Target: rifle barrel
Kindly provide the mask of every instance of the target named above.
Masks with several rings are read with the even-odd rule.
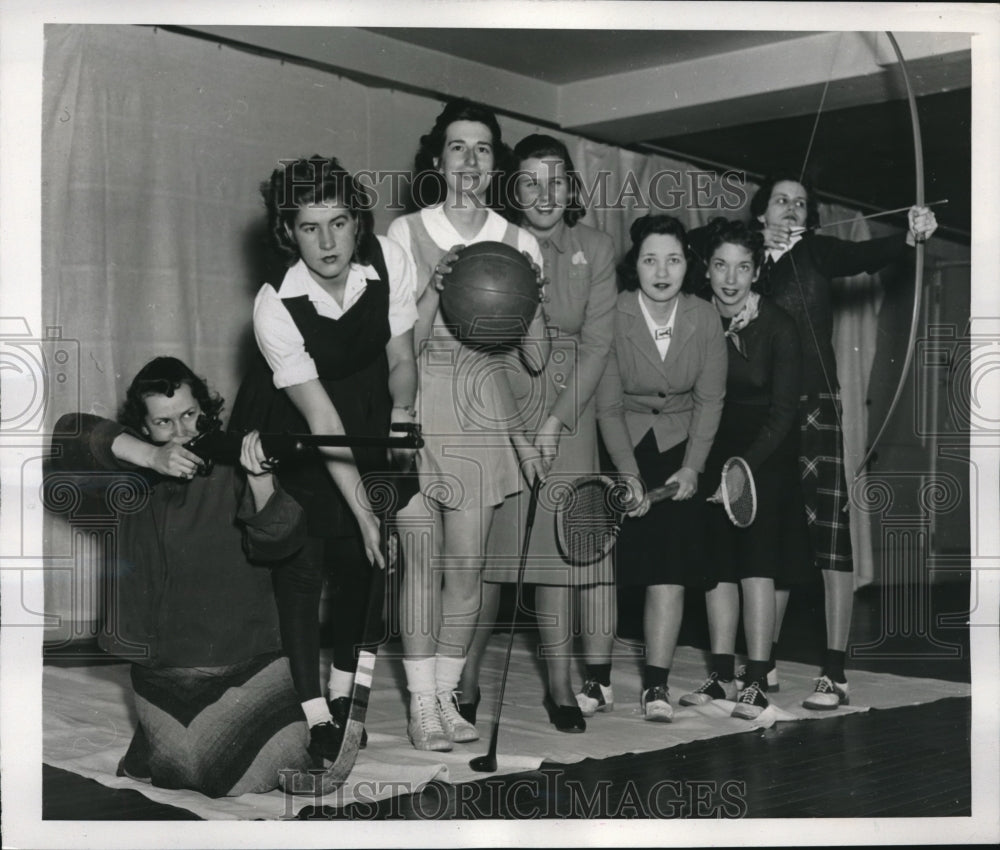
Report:
[[[265,454],[277,460],[293,455],[311,447],[376,447],[414,449],[423,448],[424,442],[418,427],[413,427],[396,436],[262,433],[260,437]],[[233,465],[238,462],[244,434],[238,432],[216,430],[203,432],[185,445],[204,460]]]

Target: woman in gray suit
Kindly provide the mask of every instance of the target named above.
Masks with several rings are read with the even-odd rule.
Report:
[[[538,413],[529,430],[532,443],[541,454],[549,481],[567,481],[599,469],[594,395],[610,350],[616,290],[613,242],[608,235],[581,223],[580,182],[566,146],[551,136],[533,134],[521,140],[514,150],[517,169],[510,182],[506,200],[514,205],[513,221],[537,237],[548,281],[547,323],[551,337],[551,352],[540,376],[521,370],[512,383],[520,406]],[[532,533],[524,581],[535,586],[534,600],[549,685],[545,703],[551,722],[562,732],[583,732],[586,727],[583,717],[614,706],[610,685],[610,640],[613,633],[614,586],[610,558],[586,568],[566,563],[556,541],[550,493],[559,489],[550,487],[541,491],[538,517]],[[478,677],[481,659],[496,620],[501,582],[516,582],[520,537],[525,527],[526,493],[508,497],[497,513],[488,544],[489,551],[476,634],[463,672],[459,710],[473,718],[479,698]],[[571,677],[572,622],[571,603],[579,598],[588,683],[580,695],[574,695]]]
[[[685,229],[675,218],[659,215],[636,219],[630,230],[632,246],[618,267],[623,289],[617,301],[613,342],[608,363],[597,392],[597,415],[602,436],[616,470],[628,477],[636,506],[625,523],[616,549],[617,579],[620,585],[646,587],[643,621],[646,649],[641,706],[645,720],[668,722],[673,718],[668,696],[668,677],[681,623],[685,584],[698,583],[703,561],[703,513],[708,492],[698,486],[722,413],[727,370],[725,339],[716,312],[707,302],[682,290],[687,265]],[[644,491],[672,481],[680,486],[673,499],[651,506]]]

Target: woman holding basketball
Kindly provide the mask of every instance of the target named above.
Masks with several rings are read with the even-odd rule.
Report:
[[[272,245],[290,266],[279,285],[264,284],[254,303],[253,328],[261,355],[242,384],[231,418],[231,427],[283,433],[310,433],[387,436],[391,422],[413,422],[416,376],[412,329],[417,317],[412,264],[398,244],[374,235],[370,202],[360,184],[333,158],[313,157],[283,164],[262,185]],[[310,750],[316,758],[336,759],[348,716],[373,562],[382,567],[378,523],[358,475],[368,476],[366,485],[390,467],[384,449],[330,449],[282,463],[277,475],[307,513],[308,541],[294,561],[274,573],[283,644],[310,728]],[[321,695],[319,676],[319,606],[324,574],[332,580],[334,656],[329,679],[329,703]],[[413,458],[404,451],[396,460],[405,466]]]
[[[450,750],[453,743],[478,740],[478,730],[458,712],[456,692],[479,609],[485,548],[497,506],[522,487],[518,461],[525,465],[529,481],[543,472],[540,454],[523,433],[507,376],[508,368],[496,353],[462,345],[449,330],[440,311],[440,292],[459,248],[472,242],[499,241],[523,251],[540,267],[542,260],[535,237],[503,219],[490,208],[496,168],[505,164],[506,152],[497,118],[486,107],[458,99],[447,104],[429,133],[422,137],[416,159],[417,177],[412,188],[422,211],[395,220],[387,232],[412,258],[417,274],[417,309],[416,340],[420,381],[418,405],[426,443],[417,460],[424,499],[414,499],[400,514],[401,519],[429,525],[431,537],[419,552],[407,552],[401,624],[410,707],[408,734],[417,750]],[[521,348],[521,353],[535,371],[544,365],[543,345]],[[543,342],[544,321],[540,307],[528,335]]]
[[[641,701],[644,720],[669,722],[672,718],[667,681],[680,628],[685,585],[703,582],[705,499],[712,491],[699,482],[723,411],[727,365],[725,339],[716,311],[702,299],[682,291],[687,266],[685,230],[678,220],[664,215],[647,215],[633,222],[630,231],[632,246],[618,267],[623,289],[616,304],[613,344],[597,393],[597,414],[602,436],[614,465],[631,482],[636,506],[623,526],[615,555],[620,585],[645,587],[643,623],[646,649]],[[675,481],[679,488],[673,498],[652,506],[642,491]]]
[[[542,415],[531,440],[545,461],[549,482],[595,473],[598,467],[597,436],[594,396],[610,350],[616,294],[613,243],[609,236],[578,222],[583,217],[578,176],[565,144],[547,135],[530,135],[514,148],[515,168],[506,200],[514,206],[512,218],[539,239],[548,280],[546,310],[550,332],[557,328],[546,368],[532,385]],[[584,717],[613,707],[606,639],[613,631],[614,590],[609,557],[587,568],[567,564],[557,543],[550,499],[542,499],[532,535],[524,581],[535,585],[534,599],[548,679],[547,707],[557,730],[584,731]],[[511,497],[499,509],[489,543],[490,556],[484,576],[483,605],[461,683],[463,714],[473,719],[479,696],[479,667],[499,609],[500,583],[516,581],[516,567],[510,560],[520,549],[520,535],[525,526],[523,498]],[[578,587],[588,677],[582,693],[574,697],[571,679],[572,622],[571,602]]]
[[[753,290],[764,254],[763,238],[742,222],[718,218],[710,225],[704,249],[712,303],[719,315],[727,341],[728,367],[725,403],[719,427],[706,464],[708,486],[738,488],[739,481],[719,482],[720,472],[727,458],[739,457],[749,465],[757,495],[757,511],[753,523],[747,528],[735,528],[721,508],[708,508],[706,561],[711,571],[706,599],[711,645],[711,673],[698,689],[679,698],[682,705],[703,705],[714,699],[738,700],[732,715],[752,719],[767,707],[768,674],[775,617],[775,580],[782,578],[782,570],[807,561],[808,541],[798,479],[798,444],[797,415],[801,352],[795,323],[784,311]],[[749,658],[738,695],[734,669],[734,654],[742,588],[743,619]]]

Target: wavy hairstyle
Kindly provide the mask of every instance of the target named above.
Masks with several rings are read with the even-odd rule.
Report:
[[[494,157],[494,171],[498,172],[491,181],[487,197],[487,205],[496,210],[502,210],[503,175],[510,169],[511,159],[510,149],[502,140],[502,132],[494,112],[484,105],[465,99],[453,99],[447,103],[436,119],[432,129],[421,137],[415,160],[415,173],[411,190],[414,201],[421,208],[434,206],[446,199],[447,187],[443,176],[438,171],[434,161],[443,155],[448,126],[457,121],[470,121],[484,124],[491,132]]]
[[[216,393],[210,392],[205,381],[197,376],[185,363],[175,357],[161,356],[149,361],[133,378],[118,416],[118,421],[138,433],[142,433],[148,412],[145,398],[151,395],[162,395],[171,397],[183,384],[189,387],[203,414],[211,420],[217,423],[225,401]]]
[[[729,220],[719,216],[709,223],[705,243],[705,263],[709,262],[716,249],[723,244],[732,244],[740,246],[751,253],[753,264],[756,272],[764,261],[765,251],[763,236],[759,229],[753,229],[751,225],[739,220]]]
[[[371,199],[363,187],[334,157],[325,158],[315,154],[307,158],[284,162],[259,186],[267,212],[269,237],[272,245],[288,266],[294,265],[300,258],[298,247],[289,233],[293,231],[296,217],[300,207],[316,203],[321,203],[342,206],[349,211],[357,226],[353,261],[365,265],[371,264],[370,238],[374,230]]]
[[[632,245],[617,266],[620,290],[633,291],[639,288],[637,265],[639,253],[646,238],[652,235],[667,235],[674,236],[682,246],[686,260],[690,262],[690,257],[685,228],[679,220],[671,216],[660,214],[642,216],[633,222],[629,230]],[[689,281],[686,276],[682,289],[691,292]]]
[[[525,217],[516,195],[516,185],[517,177],[524,161],[530,158],[556,158],[562,161],[566,172],[569,189],[568,199],[563,214],[563,223],[572,228],[584,216],[586,211],[580,199],[582,194],[582,183],[568,150],[564,143],[551,136],[540,134],[532,134],[519,141],[513,151],[513,169],[505,181],[504,201],[506,214],[513,223],[522,225]]]
[[[812,186],[798,175],[789,173],[779,173],[765,179],[751,200],[750,207],[751,218],[750,227],[757,230],[763,229],[763,225],[757,218],[766,212],[775,185],[780,182],[793,182],[802,186],[807,196],[807,209],[806,226],[810,230],[819,224],[819,216],[818,203],[815,199]]]

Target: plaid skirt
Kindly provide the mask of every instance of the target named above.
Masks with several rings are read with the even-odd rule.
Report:
[[[821,393],[800,397],[800,450],[799,465],[806,516],[815,564],[819,569],[847,572],[853,572],[852,548],[850,535],[849,496],[846,482],[843,449],[843,436],[841,428],[842,408],[839,394]]]
[[[210,797],[235,796],[246,793],[263,793],[279,787],[280,770],[307,770],[311,765],[307,751],[308,733],[302,709],[292,685],[286,657],[270,654],[228,667],[194,668],[150,668],[132,665],[132,682],[140,728],[136,735],[143,737],[148,761],[146,774],[155,787],[194,789]]]

